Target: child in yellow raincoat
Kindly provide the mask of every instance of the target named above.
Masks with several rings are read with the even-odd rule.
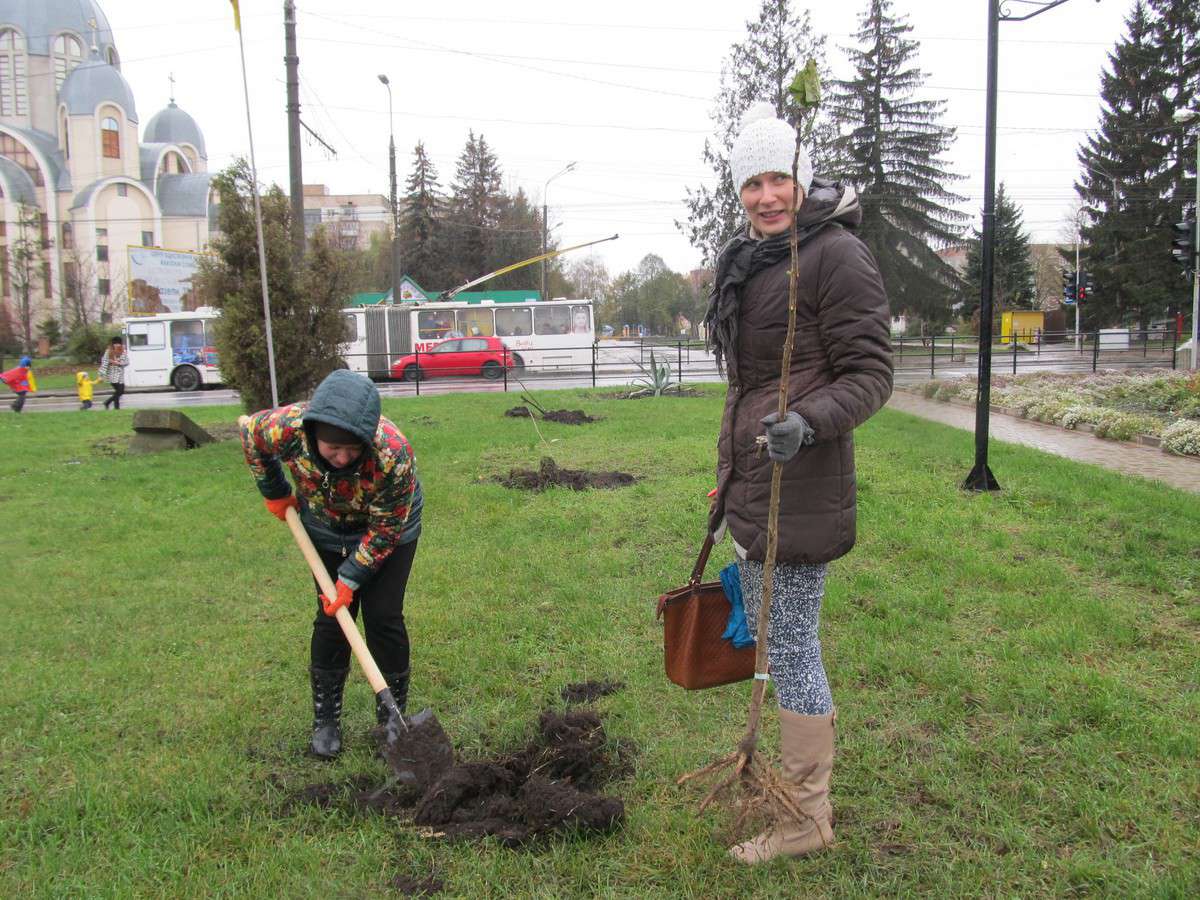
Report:
[[[92,407],[93,391],[93,386],[100,382],[101,378],[89,379],[87,371],[80,371],[76,373],[76,381],[79,401],[81,401],[81,410],[87,410]]]

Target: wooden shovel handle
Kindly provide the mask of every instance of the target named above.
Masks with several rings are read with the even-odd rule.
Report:
[[[349,612],[344,606],[336,610],[336,618],[348,642],[374,693],[387,690],[387,684]],[[295,508],[287,508],[286,520],[294,539],[304,556],[323,593],[330,598],[336,597],[336,587],[305,529]],[[248,417],[242,415],[238,421],[241,426],[248,422]]]
[[[387,689],[387,685],[352,617],[346,607],[340,607],[336,612],[336,618],[348,642],[374,693]],[[305,529],[295,508],[287,508],[286,519],[294,539],[304,555],[323,593],[330,598],[336,597],[336,588]]]

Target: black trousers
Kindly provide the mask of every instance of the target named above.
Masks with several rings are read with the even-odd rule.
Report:
[[[356,592],[355,599],[348,609],[356,621],[361,607],[365,628],[365,640],[373,658],[383,673],[402,673],[409,669],[410,647],[403,612],[405,592],[418,541],[398,545],[371,580]],[[318,586],[317,611],[313,626],[311,645],[311,664],[317,668],[338,669],[349,666],[351,650],[336,619],[325,614],[319,600],[320,590]],[[336,582],[338,568],[344,560],[340,554],[317,549],[331,578]]]
[[[125,391],[125,383],[111,384],[113,391],[111,396],[105,400],[104,407],[108,409],[110,402],[115,410],[120,408],[120,399]]]
[[[19,413],[21,412],[26,401],[26,392],[22,391],[20,392],[16,392],[16,397],[10,405],[13,411]]]

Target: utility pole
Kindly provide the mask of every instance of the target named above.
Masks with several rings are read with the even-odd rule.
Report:
[[[993,301],[996,131],[998,65],[998,34],[1000,21],[1022,21],[1030,19],[1066,2],[1068,0],[1048,0],[1027,14],[1018,16],[1001,11],[1000,0],[987,0],[987,70],[985,126],[984,203],[981,237],[981,292],[975,435],[975,459],[973,468],[962,485],[963,489],[981,492],[999,490],[999,486],[988,465]]]
[[[296,27],[295,6],[293,0],[284,0],[285,54],[289,159],[291,218],[294,262],[299,266],[303,259],[305,248],[304,212],[302,162],[300,136],[300,107],[298,91],[298,59],[296,41]]]

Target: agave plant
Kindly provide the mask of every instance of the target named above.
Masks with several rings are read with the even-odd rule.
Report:
[[[634,361],[641,373],[632,383],[641,387],[630,393],[629,398],[648,396],[660,397],[668,390],[678,390],[681,384],[672,378],[670,365],[666,362],[658,365],[653,351],[651,351],[649,367],[640,362]]]

